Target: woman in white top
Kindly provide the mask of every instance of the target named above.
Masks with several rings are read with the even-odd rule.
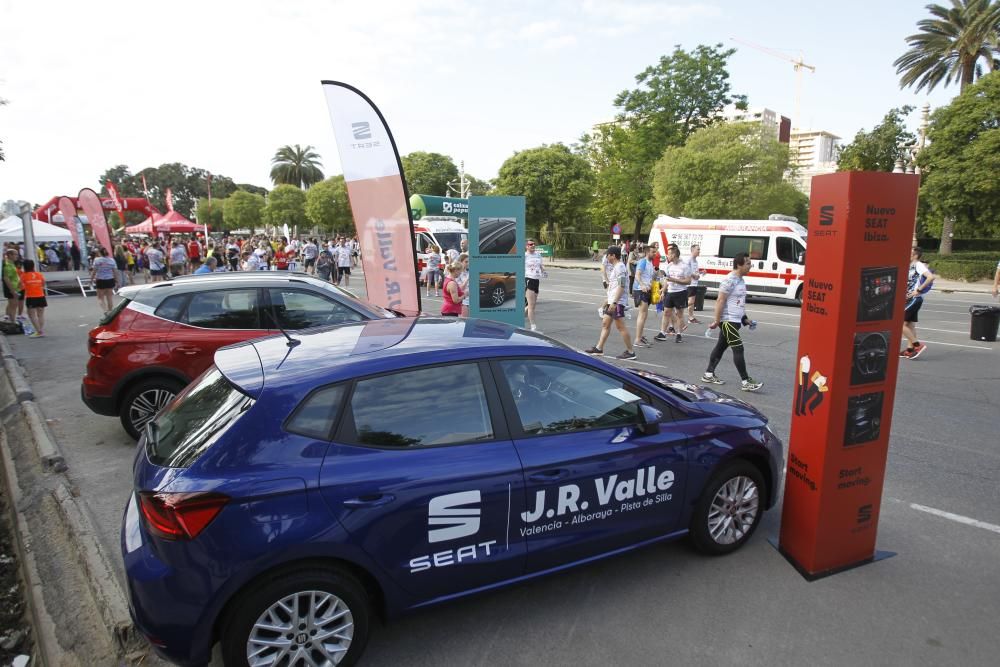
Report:
[[[463,293],[462,306],[460,317],[464,318],[468,318],[470,314],[469,307],[469,295],[468,284],[470,276],[469,273],[469,255],[466,253],[461,253],[458,257],[458,262],[462,267],[462,271],[456,280]]]
[[[534,239],[529,239],[526,244],[525,263],[526,289],[526,302],[525,313],[528,324],[532,331],[537,331],[534,315],[539,289],[540,281],[545,275],[542,254],[536,251],[536,245]]]

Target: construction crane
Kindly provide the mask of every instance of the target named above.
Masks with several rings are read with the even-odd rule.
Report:
[[[800,123],[800,104],[802,81],[802,70],[807,69],[814,74],[816,70],[815,66],[804,63],[801,53],[797,59],[774,49],[770,48],[736,37],[731,37],[730,40],[743,44],[772,56],[792,63],[796,74],[796,83],[794,108],[795,118],[792,124]]]

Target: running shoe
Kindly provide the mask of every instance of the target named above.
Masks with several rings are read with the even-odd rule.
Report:
[[[596,347],[592,347],[584,351],[587,354],[598,356],[603,356],[604,352],[600,349]]]
[[[700,323],[700,320],[693,316],[688,319],[689,324],[690,323]]]
[[[537,331],[537,327],[536,324],[532,323],[531,325],[530,323],[530,330],[533,331]]]
[[[759,390],[762,387],[763,383],[754,381],[752,378],[749,378],[741,381],[741,390],[751,392]]]
[[[913,359],[915,356],[915,352],[913,348],[907,348],[901,351],[899,357],[907,359]]]
[[[616,356],[615,358],[621,360],[633,360],[637,358],[637,356],[635,352],[624,351],[624,352]]]
[[[637,345],[644,347],[650,347],[651,345],[649,341],[645,336],[641,337],[637,343]]]
[[[922,343],[916,343],[913,348],[912,355],[908,358],[913,359],[918,357],[927,348],[926,344]]]
[[[666,333],[669,334],[674,334],[677,332],[676,331],[673,325],[670,325],[668,328]]]
[[[663,332],[661,332],[654,336],[654,340],[659,341],[663,341],[667,340],[667,336],[668,335]]]
[[[682,341],[682,335],[679,333],[677,333],[675,339],[675,343],[681,343]]]
[[[706,372],[702,376],[700,380],[707,383],[718,384],[720,385],[725,383],[724,381],[713,373]]]
[[[36,331],[31,333],[26,336],[29,338],[38,338],[43,337],[42,334],[41,334]]]

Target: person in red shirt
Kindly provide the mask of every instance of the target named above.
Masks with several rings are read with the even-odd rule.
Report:
[[[35,338],[44,336],[45,318],[44,314],[47,303],[45,295],[45,277],[40,273],[35,271],[35,263],[31,260],[25,260],[23,264],[23,273],[21,277],[21,283],[24,291],[28,317],[35,330],[29,337]]]
[[[287,270],[289,265],[289,257],[284,248],[279,248],[275,253],[274,257],[277,270]]]
[[[188,258],[191,272],[197,269],[201,263],[201,247],[196,237],[191,237],[187,245]]]

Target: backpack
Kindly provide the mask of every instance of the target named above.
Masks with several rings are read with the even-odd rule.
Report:
[[[23,326],[20,322],[0,321],[0,333],[7,335],[20,335],[24,334],[24,330]]]

